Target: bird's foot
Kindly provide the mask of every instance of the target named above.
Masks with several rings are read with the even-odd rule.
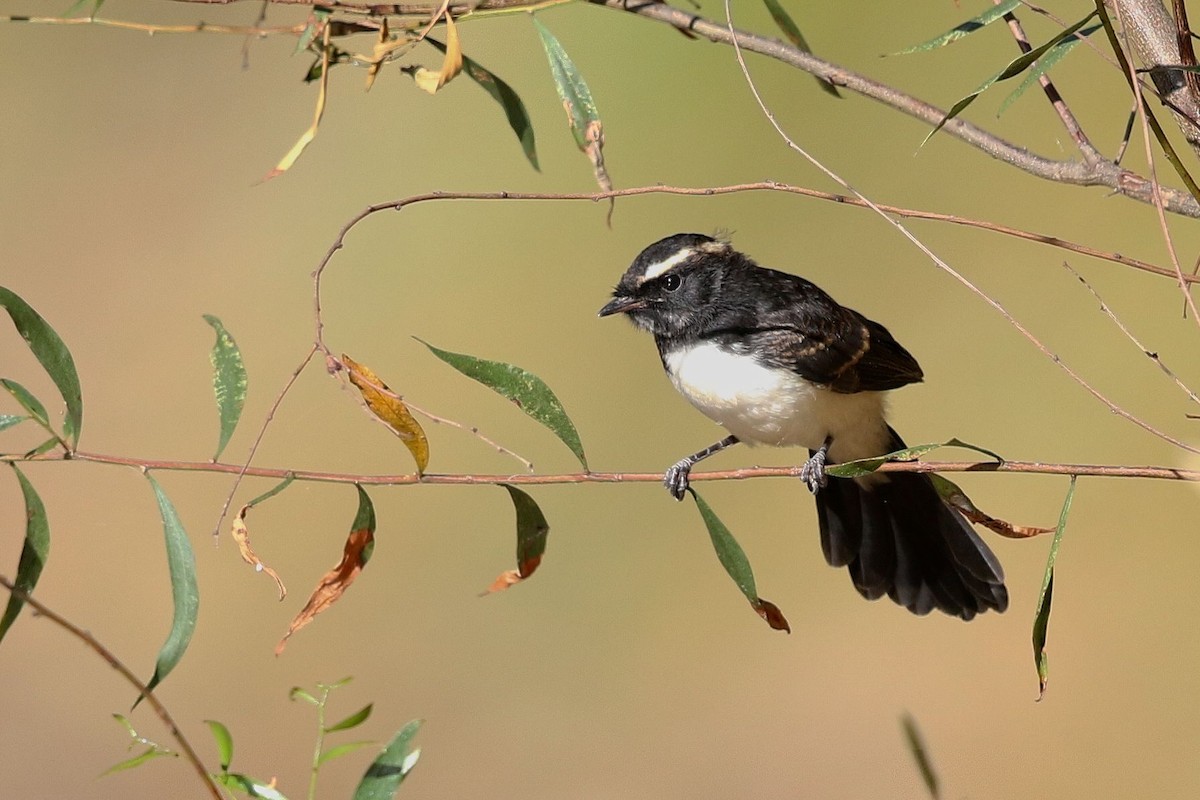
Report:
[[[811,493],[815,495],[822,488],[827,485],[828,479],[825,473],[825,466],[827,459],[828,443],[809,457],[802,468],[800,475],[801,480],[806,483]]]
[[[663,483],[670,495],[678,501],[682,500],[689,487],[689,475],[694,462],[691,458],[681,459],[664,473]]]

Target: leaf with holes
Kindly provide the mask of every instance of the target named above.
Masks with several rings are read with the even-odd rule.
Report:
[[[215,330],[216,338],[210,357],[213,373],[213,385],[220,421],[220,433],[219,442],[213,460],[218,460],[236,428],[244,406],[247,393],[247,374],[239,348],[220,320],[212,315],[204,314],[203,319]]]
[[[576,455],[584,469],[588,469],[586,458],[577,430],[554,393],[542,379],[532,373],[510,364],[442,350],[418,338],[434,355],[460,372],[507,398],[525,413],[551,430]]]

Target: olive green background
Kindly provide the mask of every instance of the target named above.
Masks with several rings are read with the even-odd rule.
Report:
[[[373,488],[379,524],[375,556],[346,597],[273,656],[273,646],[322,573],[336,563],[357,502],[352,487],[297,483],[249,517],[255,548],[289,585],[287,601],[211,534],[231,482],[227,476],[157,472],[194,541],[201,592],[200,620],[189,652],[158,693],[210,765],[217,759],[202,719],[223,720],[236,738],[235,767],[304,797],[314,724],[310,708],[287,700],[288,688],[354,675],[329,712],[335,719],[373,700],[374,716],[350,738],[386,739],[412,717],[424,718],[421,759],[402,798],[839,798],[924,796],[898,720],[915,715],[948,797],[1193,797],[1200,792],[1196,487],[1176,482],[1082,479],[1061,554],[1050,633],[1050,693],[1038,704],[1029,636],[1049,540],[988,540],[1006,566],[1012,601],[1008,614],[963,622],[866,602],[821,558],[812,503],[797,480],[706,484],[701,490],[748,551],[761,592],[789,616],[791,636],[768,630],[721,571],[695,509],[649,484],[532,487],[553,529],[541,569],[529,583],[483,600],[476,595],[514,562],[513,510],[497,486]],[[312,340],[312,270],[346,220],[369,204],[434,190],[590,191],[595,182],[569,134],[531,21],[521,15],[460,25],[465,51],[518,89],[534,119],[542,172],[529,168],[497,105],[464,77],[430,98],[391,65],[365,95],[362,69],[338,66],[320,135],[288,175],[259,182],[310,122],[316,91],[286,35],[249,43],[228,34],[157,35],[81,26],[0,25],[4,55],[0,281],[41,311],[71,347],[85,390],[82,450],[147,458],[205,460],[218,440],[203,313],[219,315],[242,347],[251,380],[246,414],[225,459],[243,459],[268,408]],[[329,345],[367,364],[416,404],[480,429],[552,473],[577,469],[569,450],[515,408],[442,364],[411,338],[529,368],[551,384],[578,426],[594,470],[656,471],[722,435],[663,379],[651,340],[620,321],[595,318],[616,279],[644,244],[676,231],[732,230],[735,244],[765,264],[803,274],[887,327],[922,361],[927,380],[894,396],[891,420],[911,444],[959,437],[1021,460],[1196,466],[1198,462],[1107,411],[985,305],[869,212],[779,193],[704,198],[652,196],[619,201],[609,230],[603,205],[559,202],[435,202],[373,217],[353,230],[326,275],[324,304]],[[616,185],[713,185],[769,178],[831,191],[836,188],[783,143],[754,104],[731,50],[607,9],[576,4],[539,13],[587,77],[606,124],[608,165]],[[1100,190],[1058,186],[1023,175],[941,134],[918,151],[927,127],[854,95],[834,102],[807,76],[761,58],[747,59],[764,96],[790,136],[875,200],[1029,228],[1168,265],[1155,211]],[[913,222],[916,233],[1120,405],[1184,439],[1197,440],[1186,397],[1122,336],[1061,262],[1081,270],[1142,340],[1196,386],[1196,329],[1171,281],[980,231]],[[152,798],[202,795],[186,764],[164,760],[102,780],[95,776],[128,754],[112,713],[127,711],[135,693],[108,666],[52,624],[24,614],[0,648],[0,794],[26,798]],[[162,533],[149,485],[133,468],[50,462],[24,467],[49,509],[54,545],[36,596],[101,640],[147,678],[172,615]],[[947,107],[1017,52],[1000,27],[933,54],[881,58],[977,14],[983,4],[789,3],[819,53]],[[411,457],[314,363],[282,405],[256,458],[259,465],[374,474],[411,472]],[[1130,104],[1120,74],[1082,46],[1056,73],[1062,91],[1105,153],[1115,152]],[[982,474],[957,477],[982,509],[1022,524],[1054,524],[1067,478]],[[1073,148],[1041,94],[1033,91],[996,120],[1006,88],[987,93],[967,116],[1045,155],[1071,157]],[[430,423],[431,471],[509,473],[520,466],[464,433]],[[259,5],[109,2],[104,17],[149,22],[253,22]],[[51,401],[54,389],[10,326],[0,325],[0,371]],[[0,479],[0,573],[14,574],[24,518],[16,481]],[[320,797],[349,797],[370,750],[328,764]],[[710,466],[794,463],[801,453],[732,450]],[[734,3],[739,26],[777,35],[760,3]],[[1200,248],[1195,221],[1170,223],[1187,268]],[[24,425],[0,437],[5,453],[34,446],[38,434]],[[144,734],[172,744],[144,706],[133,717]],[[5,3],[5,13],[59,13],[55,3]],[[302,10],[271,8],[268,25],[302,20]],[[1052,9],[1072,21],[1092,6],[1079,0]],[[441,58],[427,48],[405,60],[435,67]],[[249,479],[237,497],[246,500],[272,484]],[[1135,137],[1127,163],[1143,168],[1142,142]],[[1030,35],[1044,40],[1054,28],[1033,18]]]

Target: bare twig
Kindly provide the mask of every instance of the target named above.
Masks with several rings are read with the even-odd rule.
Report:
[[[299,36],[306,27],[304,23],[290,26],[275,26],[271,27],[218,25],[201,22],[183,25],[164,25],[116,20],[96,17],[37,17],[17,15],[0,15],[0,21],[65,26],[93,26],[144,32],[152,35],[163,34],[191,34],[202,33],[231,34],[258,37],[283,34]]]
[[[1184,383],[1165,363],[1157,352],[1151,350],[1144,346],[1107,304],[1095,288],[1065,260],[1062,265],[1077,278],[1088,290],[1099,303],[1100,308],[1127,338],[1146,356],[1150,359],[1195,403],[1200,406],[1200,397]]]
[[[220,792],[211,779],[208,772],[195,751],[166,708],[155,695],[128,667],[90,633],[78,627],[14,584],[6,576],[0,576],[0,584],[15,597],[80,640],[125,678],[149,704],[178,744],[186,759],[192,766],[204,784],[209,795],[217,800],[224,800]]]

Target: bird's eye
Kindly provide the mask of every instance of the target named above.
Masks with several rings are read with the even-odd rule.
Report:
[[[674,292],[681,286],[682,282],[681,276],[677,274],[667,274],[663,280],[663,288],[669,292]]]

